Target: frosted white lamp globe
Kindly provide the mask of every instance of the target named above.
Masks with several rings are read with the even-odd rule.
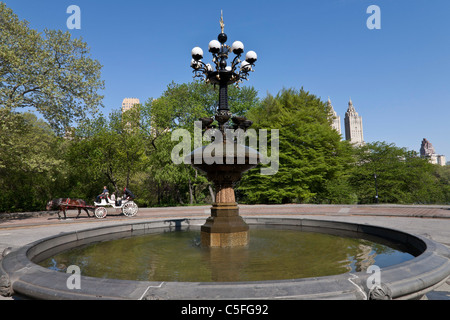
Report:
[[[203,50],[199,47],[195,47],[194,49],[193,47],[191,54],[192,52],[192,58],[197,61],[203,58]]]
[[[251,68],[251,66],[249,62],[245,61],[244,60],[241,64],[241,70],[244,71],[249,71]]]
[[[220,42],[216,40],[212,40],[211,42],[210,40],[209,47],[209,51],[212,53],[218,53],[220,50],[221,46]]]
[[[196,60],[192,59],[191,62],[191,67],[193,68],[197,68],[198,66],[198,62]]]
[[[247,52],[246,57],[246,61],[250,63],[251,64],[252,64],[257,61],[257,56],[256,52],[252,51],[248,51],[250,52]]]
[[[232,52],[236,54],[236,55],[241,54],[244,52],[244,46],[242,42],[240,41],[235,41],[232,45],[232,49],[231,47]]]

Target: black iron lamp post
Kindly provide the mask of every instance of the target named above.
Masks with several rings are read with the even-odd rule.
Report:
[[[236,127],[244,129],[250,125],[242,123],[247,120],[238,116],[233,118],[228,106],[228,85],[234,84],[238,87],[244,80],[248,80],[249,72],[253,72],[253,68],[257,58],[257,54],[253,51],[248,51],[243,62],[240,57],[244,52],[244,44],[240,41],[234,41],[231,47],[226,44],[228,38],[224,31],[223,15],[221,15],[220,25],[221,27],[221,32],[218,36],[218,39],[210,41],[209,46],[209,50],[212,54],[215,67],[210,64],[206,64],[202,61],[203,57],[203,50],[199,47],[192,48],[192,56],[191,67],[193,68],[194,78],[198,78],[202,79],[207,83],[219,86],[219,103],[217,112],[215,118],[219,124],[219,130],[223,133],[226,128],[225,124],[231,117]],[[230,53],[236,54],[230,65],[227,63]]]
[[[248,52],[244,61],[240,61],[244,50],[244,45],[239,41],[235,41],[231,47],[226,44],[227,36],[224,32],[223,14],[221,16],[220,24],[221,30],[217,40],[212,40],[209,44],[209,50],[212,54],[215,67],[202,61],[203,57],[203,50],[196,46],[192,51],[192,59],[191,64],[194,74],[194,78],[200,78],[209,83],[219,86],[219,102],[215,116],[210,118],[201,118],[202,127],[205,131],[213,127],[214,119],[218,122],[223,141],[216,141],[208,146],[195,150],[189,155],[191,164],[196,169],[205,172],[208,179],[214,184],[216,192],[215,201],[211,208],[211,215],[201,228],[201,244],[208,247],[230,247],[247,245],[249,240],[249,227],[239,214],[239,209],[235,198],[234,185],[240,181],[243,173],[257,166],[261,160],[261,156],[256,150],[240,145],[232,138],[227,142],[227,129],[241,129],[245,131],[252,125],[252,121],[248,120],[244,117],[233,117],[228,107],[228,86],[232,84],[237,85],[247,79],[257,59],[256,53],[252,51]],[[214,161],[206,161],[203,155],[200,162],[196,162],[196,154],[204,155],[204,149],[214,146]],[[235,55],[230,65],[227,61],[231,53]],[[233,125],[227,124],[231,118]]]
[[[375,189],[376,193],[375,200],[376,203],[379,203],[378,189],[377,182],[377,175],[375,172],[374,176],[375,182]]]

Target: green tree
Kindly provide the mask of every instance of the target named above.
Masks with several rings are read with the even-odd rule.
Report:
[[[436,170],[434,174],[438,180],[438,185],[441,186],[442,194],[442,199],[440,199],[439,203],[450,204],[450,166],[448,165],[444,166],[440,166],[436,165],[435,168]]]
[[[3,127],[4,131],[0,135],[0,183],[1,187],[0,198],[0,212],[14,212],[28,210],[42,210],[52,195],[60,192],[62,187],[61,183],[64,179],[64,160],[62,156],[63,144],[61,139],[57,137],[48,125],[31,113],[12,113],[2,109],[0,114],[4,119],[8,119],[7,124]]]
[[[189,83],[177,84],[172,82],[159,99],[149,99],[146,104],[151,113],[152,127],[164,130],[169,129],[183,128],[193,130],[194,122],[203,117],[212,117],[216,112],[218,101],[218,90],[214,90],[214,86],[198,81],[194,81]],[[234,87],[229,87],[228,93],[229,97],[229,105],[231,112],[235,115],[243,115],[251,108],[259,103],[256,90],[252,87],[243,87],[239,89]]]
[[[89,114],[96,112],[103,98],[97,91],[104,89],[104,83],[100,78],[101,66],[99,62],[90,58],[88,45],[80,39],[72,39],[69,32],[50,30],[44,30],[44,34],[30,28],[27,21],[20,21],[16,15],[4,3],[0,1],[0,105],[11,111],[26,108],[40,113],[54,129],[61,133],[73,123]]]
[[[331,128],[330,111],[325,103],[315,96],[302,89],[298,90],[292,89],[283,89],[276,97],[268,95],[257,108],[251,109],[247,115],[254,122],[253,129],[279,129],[279,170],[274,176],[261,176],[258,168],[249,171],[243,178],[238,191],[243,194],[244,200],[250,203],[330,202],[326,195],[330,192],[328,182],[341,179],[346,168],[351,161],[352,152],[348,143],[341,141],[340,135]],[[333,194],[340,194],[336,190]]]
[[[145,104],[145,108],[150,115],[152,141],[155,151],[151,157],[151,166],[149,170],[155,191],[158,196],[158,205],[164,202],[179,203],[201,203],[205,201],[211,201],[214,195],[211,185],[202,174],[193,169],[190,165],[182,164],[176,165],[172,163],[171,156],[172,149],[179,142],[171,141],[171,130],[182,128],[187,130],[193,135],[195,121],[202,117],[211,117],[215,114],[218,100],[218,92],[213,86],[201,82],[195,81],[190,83],[180,84],[171,83],[159,99],[149,99]],[[242,115],[259,103],[256,90],[251,87],[244,87],[240,89],[229,87],[229,104],[231,112],[236,115]],[[194,143],[192,138],[192,148]]]
[[[129,187],[134,176],[145,169],[148,164],[147,149],[147,144],[142,142],[146,140],[146,133],[141,130],[139,124],[140,106],[135,106],[136,110],[131,110],[124,113],[117,111],[111,113],[108,120],[101,116],[94,119],[87,119],[76,129],[68,154],[68,162],[71,166],[73,174],[85,183],[81,184],[79,193],[85,195],[90,199],[100,192],[102,186],[106,184],[115,191],[120,191],[124,187]]]
[[[431,203],[442,202],[443,195],[441,185],[435,175],[436,167],[428,162],[427,160],[419,157],[415,151],[410,151],[405,148],[398,147],[392,143],[382,142],[367,143],[366,145],[357,149],[357,161],[351,172],[350,182],[358,196],[359,203],[374,203],[375,199],[376,191],[378,191],[379,201],[385,203]],[[375,173],[377,185],[375,187]]]

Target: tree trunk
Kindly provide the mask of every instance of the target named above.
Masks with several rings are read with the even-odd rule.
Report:
[[[179,189],[177,189],[177,193],[175,194],[177,194],[178,202],[182,205],[184,205],[184,202],[181,195],[179,191]]]
[[[118,190],[117,186],[117,182],[114,178],[112,171],[112,170],[110,167],[107,173],[106,171],[105,174],[110,182],[114,187],[116,191]]]

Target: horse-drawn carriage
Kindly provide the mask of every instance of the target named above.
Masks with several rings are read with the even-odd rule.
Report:
[[[116,201],[117,200],[111,200],[108,195],[107,197],[102,199],[99,203],[94,201],[95,208],[94,213],[96,217],[100,219],[105,218],[108,212],[107,208],[111,208],[115,210],[115,212],[121,211],[124,215],[128,217],[132,217],[136,215],[138,211],[138,207],[134,201],[125,199]]]
[[[46,207],[48,211],[53,210],[58,210],[58,217],[61,218],[60,213],[62,211],[64,215],[64,219],[66,219],[66,210],[78,210],[77,219],[80,215],[82,210],[84,210],[90,218],[89,211],[93,211],[95,216],[100,219],[106,217],[108,213],[108,209],[114,209],[115,212],[119,212],[123,213],[126,217],[131,217],[135,216],[138,212],[138,207],[134,201],[125,199],[117,201],[111,200],[108,196],[100,200],[100,202],[94,202],[94,206],[87,205],[86,201],[80,199],[76,199],[64,198],[54,199],[48,202]]]

